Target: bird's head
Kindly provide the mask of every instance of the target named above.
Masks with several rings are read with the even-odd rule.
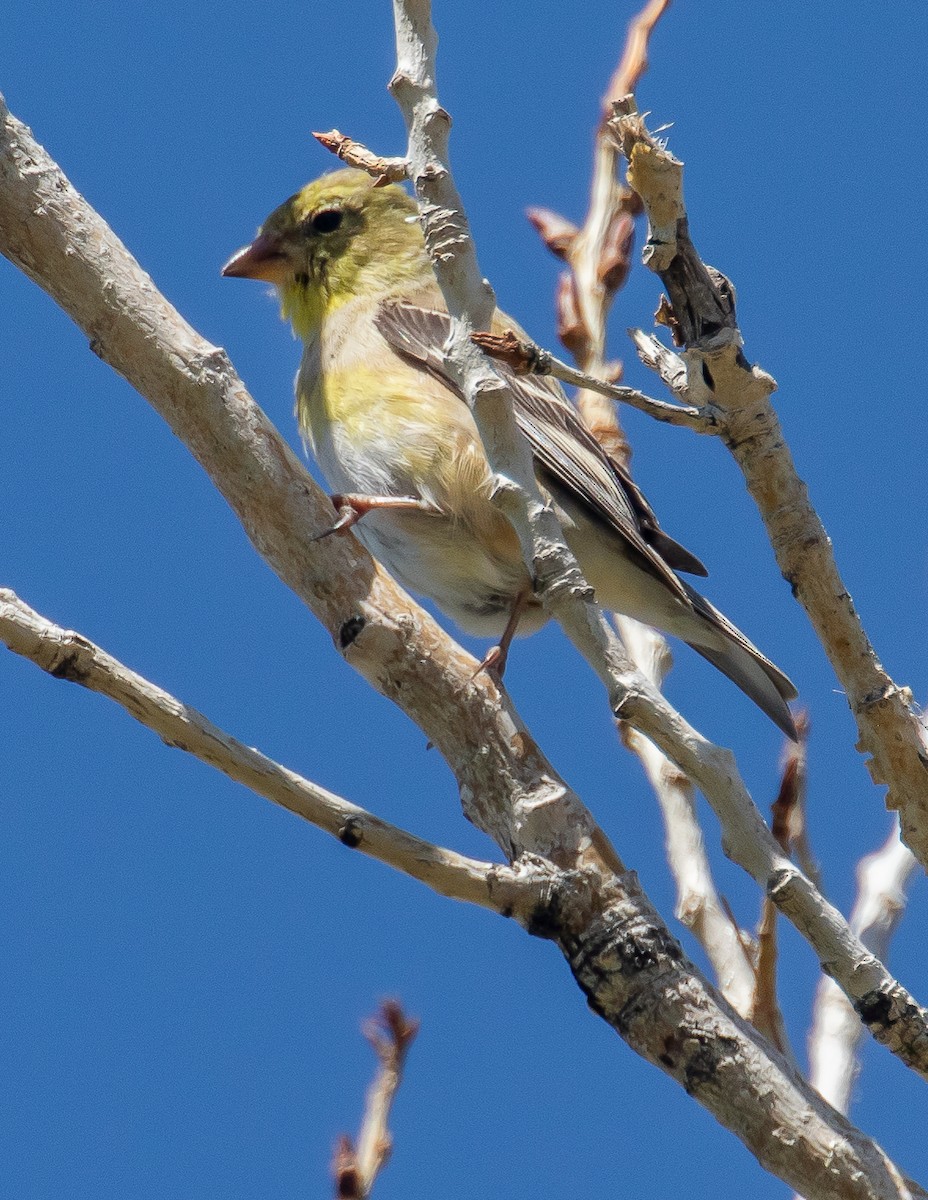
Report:
[[[223,276],[259,279],[274,284],[280,296],[283,317],[290,320],[299,337],[313,336],[327,315],[356,296],[376,297],[427,276],[429,269],[414,201],[397,185],[375,187],[372,179],[362,171],[347,169],[329,173],[310,183],[274,210],[261,226],[254,241],[237,252],[222,269]]]

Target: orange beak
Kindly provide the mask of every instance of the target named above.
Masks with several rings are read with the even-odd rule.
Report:
[[[221,273],[225,277],[239,277],[266,281],[278,285],[283,284],[289,271],[287,259],[280,247],[280,242],[274,236],[260,233],[251,244],[239,250],[223,267]]]

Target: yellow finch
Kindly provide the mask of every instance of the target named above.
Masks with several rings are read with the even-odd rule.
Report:
[[[305,345],[295,388],[299,425],[336,497],[345,526],[363,517],[357,535],[405,586],[430,598],[468,633],[503,639],[503,659],[512,632],[531,633],[545,622],[514,530],[492,501],[493,479],[471,412],[444,368],[442,350],[451,323],[426,253],[415,204],[398,186],[375,187],[362,171],[338,170],[307,185],[268,216],[254,241],[225,264],[223,275],[270,281],[278,290],[283,314]],[[790,681],[676,571],[706,575],[701,563],[661,530],[655,515],[623,467],[604,453],[554,379],[542,377],[516,377],[502,367],[514,392],[518,424],[532,447],[539,484],[555,505],[568,542],[600,604],[681,638],[733,680],[789,736],[796,737],[787,701],[797,695]],[[496,311],[492,331],[521,330],[505,314]]]

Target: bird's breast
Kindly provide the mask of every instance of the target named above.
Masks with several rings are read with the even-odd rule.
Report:
[[[499,637],[516,595],[531,586],[515,532],[491,500],[492,476],[469,409],[452,393],[391,355],[365,362],[352,355],[349,361],[324,361],[318,353],[306,354],[297,381],[297,411],[301,429],[332,491],[376,496],[408,496],[425,501],[434,511],[373,510],[356,526],[356,534],[405,586],[432,599],[467,632]]]

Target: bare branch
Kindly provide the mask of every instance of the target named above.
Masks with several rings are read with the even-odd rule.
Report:
[[[376,1018],[366,1024],[364,1032],[376,1052],[380,1065],[378,1074],[367,1097],[365,1115],[358,1141],[358,1160],[363,1178],[372,1182],[390,1151],[391,1141],[387,1126],[390,1109],[401,1081],[407,1053],[418,1032],[420,1022],[407,1019],[398,1003],[387,1000]]]
[[[631,267],[635,218],[641,211],[641,202],[634,191],[624,186],[617,178],[619,153],[608,127],[615,98],[634,90],[648,66],[648,43],[658,21],[669,6],[669,0],[649,0],[630,23],[621,60],[603,97],[601,118],[596,138],[589,206],[582,230],[571,244],[567,258],[574,276],[580,325],[585,334],[581,344],[571,347],[582,369],[594,377],[605,378],[606,319],[613,295],[622,287]],[[630,447],[615,423],[613,413],[598,391],[586,388],[578,393],[577,402],[589,427],[624,460],[630,459]],[[559,293],[566,299],[566,289]]]
[[[438,102],[435,86],[436,33],[432,27],[428,0],[394,0],[399,66],[390,84],[410,129],[408,161],[419,202],[427,247],[449,311],[460,320],[462,338],[453,336],[447,360],[465,394],[470,397],[486,452],[497,478],[501,505],[517,531],[550,610],[605,686],[614,716],[629,721],[649,738],[701,788],[724,826],[726,851],[758,882],[815,948],[825,968],[851,996],[874,1035],[928,1077],[928,1015],[852,934],[840,913],[826,902],[777,845],[740,777],[732,754],[708,742],[679,715],[633,664],[602,613],[591,602],[591,594],[566,546],[551,508],[540,501],[529,450],[515,427],[507,390],[480,357],[469,336],[489,323],[495,303],[492,291],[482,277],[459,197],[448,166],[447,143],[451,119]]]
[[[826,973],[837,980],[876,1039],[896,1050],[907,1064],[928,1079],[928,1014],[856,937],[839,911],[829,904],[797,866],[785,855],[762,819],[740,777],[732,753],[708,743],[652,691],[643,696],[629,681],[627,706],[645,710],[634,723],[683,769],[706,797],[722,824],[725,853],[747,871],[815,949]]]
[[[626,404],[661,421],[702,432],[711,432],[716,422],[711,409],[700,409],[690,405],[671,404],[651,398],[635,389],[610,383],[571,366],[530,340],[517,338],[510,330],[500,335],[476,331],[472,336],[472,341],[490,356],[503,362],[518,374],[550,375],[562,382]],[[610,407],[609,414],[614,426],[614,418]]]
[[[627,466],[632,451],[619,424],[615,408],[603,398],[623,400],[661,420],[704,431],[714,423],[711,409],[699,410],[686,405],[662,406],[634,391],[602,383],[611,373],[605,362],[606,327],[609,308],[631,269],[634,216],[642,210],[639,198],[616,179],[619,156],[607,124],[615,97],[633,89],[646,68],[648,38],[667,4],[650,2],[630,24],[623,54],[603,102],[603,116],[597,133],[589,208],[583,227],[567,238],[556,215],[536,209],[533,222],[550,248],[568,261],[572,273],[561,277],[558,289],[558,331],[562,341],[587,370],[576,372],[534,346],[522,348],[527,370],[550,372],[580,389],[575,397],[584,419],[605,450]],[[756,979],[749,938],[718,899],[698,822],[693,786],[674,761],[630,724],[620,723],[623,740],[639,758],[658,799],[665,826],[669,863],[677,885],[677,915],[691,928],[707,954],[725,995],[743,1016],[755,1009]],[[634,663],[658,690],[673,661],[665,638],[628,618],[616,615],[615,622]]]
[[[401,110],[409,133],[408,161],[428,253],[453,324],[450,345],[446,347],[446,364],[472,409],[494,477],[494,499],[514,527],[534,582],[536,594],[573,640],[601,657],[610,641],[615,642],[568,547],[552,507],[539,491],[529,447],[517,428],[508,386],[469,339],[474,332],[490,329],[496,305],[494,292],[480,270],[463,205],[452,176],[448,158],[450,119],[437,98],[435,64],[437,41],[428,0],[394,0],[398,65],[389,87]]]
[[[198,460],[241,521],[258,552],[327,628],[339,653],[380,692],[398,703],[443,755],[455,773],[466,815],[514,857],[528,852],[570,867],[595,864],[607,872],[622,863],[587,811],[546,760],[505,693],[484,673],[475,677],[476,664],[370,557],[351,535],[314,541],[306,533],[331,528],[332,505],[249,395],[224,353],[200,337],[164,298],[107,225],[81,197],[53,161],[0,101],[0,251],[43,287],[86,332],[95,351],[144,395]]]
[[[875,782],[888,785],[887,805],[900,811],[903,836],[924,865],[928,865],[928,734],[908,688],[898,686],[882,667],[858,617],[835,562],[831,543],[800,479],[769,398],[776,385],[771,377],[745,359],[735,316],[733,289],[726,279],[702,263],[690,239],[682,191],[682,165],[648,133],[631,97],[617,105],[612,129],[629,162],[629,181],[644,201],[652,230],[643,259],[664,283],[687,350],[679,357],[685,367],[685,379],[679,379],[676,394],[699,408],[710,403],[719,409],[719,432],[741,468],[765,524],[781,570],[808,615],[840,681],[857,724],[862,748],[873,757],[868,766]]]
[[[394,0],[397,41],[397,69],[390,86],[404,115],[410,135],[408,161],[419,204],[426,245],[449,312],[458,320],[445,354],[448,367],[469,400],[496,483],[495,499],[517,532],[539,596],[606,687],[613,712],[636,723],[650,738],[660,739],[648,709],[655,698],[667,709],[665,702],[637,672],[606,619],[593,602],[593,596],[563,538],[555,514],[538,490],[528,446],[517,430],[507,387],[470,343],[471,334],[489,327],[496,299],[480,271],[463,208],[448,165],[447,145],[450,120],[438,100],[435,85],[436,34],[432,27],[428,0]],[[631,689],[643,703],[628,704]]]
[[[630,93],[634,93],[649,64],[648,51],[650,38],[659,20],[669,7],[671,0],[650,0],[630,23],[621,60],[610,82],[603,100],[603,124],[611,118],[613,102]]]
[[[766,896],[762,903],[762,913],[757,932],[756,984],[749,1015],[752,1022],[778,1049],[792,1060],[792,1056],[776,993],[778,950],[776,931],[777,915],[776,907]]]
[[[300,776],[231,737],[194,710],[134,672],[82,636],[47,621],[7,589],[0,589],[0,641],[56,678],[72,681],[117,702],[136,720],[154,731],[169,745],[181,748],[267,799],[292,812],[338,839],[342,844],[378,860],[426,884],[437,893],[511,915],[521,912],[526,922],[543,898],[528,896],[533,889],[526,863],[519,870],[471,859],[418,838]]]
[[[706,994],[686,963],[682,973],[664,958],[654,913],[631,912],[625,899],[615,892],[611,901],[604,895],[593,903],[602,916],[594,924],[594,937],[581,937],[573,943],[569,919],[561,938],[578,981],[589,997],[595,995],[596,1011],[618,1027],[631,1045],[683,1083],[691,1093],[716,1116],[724,1106],[726,1117],[719,1118],[749,1146],[764,1166],[788,1182],[810,1200],[847,1200],[860,1195],[910,1200],[927,1195],[921,1187],[905,1180],[877,1147],[875,1160],[829,1118],[827,1139],[820,1143],[822,1111],[809,1099],[816,1094],[746,1021],[740,1019],[730,1010],[705,1008]],[[759,1059],[742,1075],[739,1051],[730,1051],[747,1034],[754,1047],[766,1046],[763,1057],[776,1062],[795,1090],[790,1095],[777,1084],[765,1092],[755,1090],[766,1074]],[[657,1007],[637,990],[657,974],[664,974],[665,997]],[[670,995],[684,999],[685,1013],[675,1013],[676,1024],[670,1032],[663,1018]],[[622,948],[633,929],[637,954],[647,945],[648,960],[633,961]],[[800,1161],[807,1167],[818,1163],[802,1183],[793,1181]],[[850,1169],[849,1142],[856,1146],[851,1156],[858,1166],[866,1159],[867,1165],[860,1174]],[[759,1107],[767,1112],[758,1125]],[[632,993],[624,986],[635,978]]]
[[[762,915],[757,939],[756,990],[751,1015],[752,1022],[767,1035],[778,1049],[792,1059],[792,1054],[777,996],[777,967],[778,953],[775,906],[766,895],[763,900]],[[806,786],[807,741],[809,724],[807,715],[803,711],[795,717],[799,741],[787,743],[784,754],[780,788],[772,807],[771,832],[785,853],[791,856],[795,837],[801,825]]]

